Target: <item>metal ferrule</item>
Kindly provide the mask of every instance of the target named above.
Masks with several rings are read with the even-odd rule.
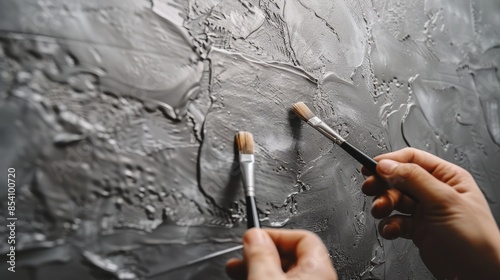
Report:
[[[336,144],[340,145],[345,142],[345,138],[344,140],[339,134],[317,117],[315,116],[307,121],[307,123],[311,125],[325,136],[336,143]]]
[[[240,164],[240,168],[242,175],[243,183],[245,191],[245,195],[248,196],[255,196],[255,189],[254,166],[254,162],[255,164],[254,155],[252,154],[240,154],[239,157]]]

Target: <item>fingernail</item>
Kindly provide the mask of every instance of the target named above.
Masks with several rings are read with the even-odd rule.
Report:
[[[388,175],[392,174],[394,170],[399,164],[398,162],[392,160],[386,159],[382,159],[384,160],[379,161],[377,165],[378,165],[378,168],[381,173]]]
[[[384,225],[382,231],[385,236],[387,236],[389,233],[389,226],[390,228],[389,224],[385,224],[387,225]]]
[[[244,243],[246,243],[250,245],[254,245],[263,244],[266,242],[266,238],[265,234],[266,234],[263,230],[255,228],[248,230],[244,237]]]
[[[372,203],[371,209],[378,207],[378,204],[380,204],[380,199],[375,199]]]

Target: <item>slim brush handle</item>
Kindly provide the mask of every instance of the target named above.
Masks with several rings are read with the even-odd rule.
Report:
[[[260,223],[256,205],[255,197],[253,196],[247,196],[246,199],[246,203],[247,223],[247,228],[254,228],[252,227],[260,228]]]
[[[340,146],[359,162],[375,175],[378,176],[376,170],[377,162],[367,155],[358,149],[347,142],[343,142]],[[399,190],[401,193],[407,196],[415,201],[418,201],[414,196],[404,191],[400,190]],[[392,186],[389,187],[392,188]]]
[[[377,162],[367,155],[346,141],[339,145],[354,158],[359,162],[371,172],[374,174],[377,174],[376,170]]]

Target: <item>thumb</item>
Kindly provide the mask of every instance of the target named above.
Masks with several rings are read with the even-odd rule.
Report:
[[[280,257],[277,249],[271,238],[263,229],[253,228],[246,232],[243,238],[244,249],[243,250],[245,261],[247,265],[248,277],[249,280],[266,279],[280,279],[284,274],[281,265]]]
[[[388,159],[381,159],[377,165],[377,173],[385,179],[390,186],[415,199],[421,202],[431,202],[438,201],[447,192],[452,191],[449,187],[420,166],[413,163],[401,163]]]

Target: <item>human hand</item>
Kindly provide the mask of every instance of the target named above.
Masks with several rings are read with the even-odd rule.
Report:
[[[243,238],[243,253],[244,259],[230,259],[226,265],[226,272],[232,279],[265,280],[307,279],[330,280],[337,280],[337,275],[333,267],[327,250],[320,238],[316,235],[310,232],[302,230],[270,229],[260,229],[254,228],[247,231]]]
[[[423,261],[431,272],[439,279],[500,279],[500,233],[486,200],[481,191],[470,174],[465,170],[426,152],[410,148],[406,148],[398,151],[378,156],[374,159],[378,161],[376,177],[366,169],[361,169],[364,175],[369,176],[363,184],[362,190],[366,195],[375,196],[371,211],[375,218],[381,219],[378,229],[383,238],[394,239],[399,237],[412,239],[418,248]],[[389,216],[395,210],[403,213]],[[394,188],[387,188],[388,183]]]

